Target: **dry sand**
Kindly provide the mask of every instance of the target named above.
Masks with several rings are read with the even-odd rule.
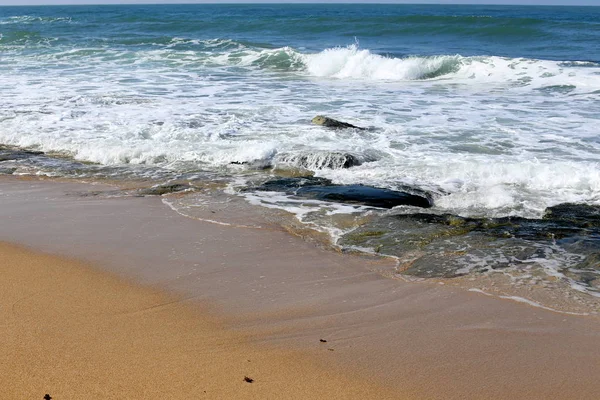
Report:
[[[42,399],[47,392],[56,400],[71,399],[314,399],[365,399],[402,398],[400,394],[360,379],[346,371],[326,369],[307,356],[298,352],[269,349],[250,343],[242,334],[226,329],[221,321],[180,300],[155,290],[140,288],[72,260],[32,252],[0,242],[0,275],[3,281],[0,296],[0,399]],[[244,382],[245,376],[255,379],[252,383]],[[323,343],[323,352],[327,352],[327,344]]]

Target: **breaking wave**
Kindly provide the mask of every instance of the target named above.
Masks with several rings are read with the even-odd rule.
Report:
[[[360,49],[356,44],[345,47],[329,48],[317,53],[305,54],[288,47],[258,50],[247,48],[225,53],[211,57],[212,61],[220,64],[253,67],[278,71],[292,71],[320,78],[373,80],[380,81],[453,80],[465,82],[506,82],[521,86],[560,86],[568,85],[596,89],[600,88],[598,77],[600,70],[600,64],[592,62],[562,62],[521,58],[509,58],[494,56],[477,56],[467,57],[458,55],[415,56],[393,57],[376,54],[367,49]]]

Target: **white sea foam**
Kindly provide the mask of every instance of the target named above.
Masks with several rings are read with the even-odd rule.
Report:
[[[537,60],[450,56],[394,58],[380,56],[354,46],[330,49],[309,55],[290,48],[258,49],[227,40],[195,41],[177,38],[162,48],[135,51],[100,48],[67,48],[23,58],[17,51],[7,52],[0,78],[0,142],[66,153],[78,159],[106,164],[153,164],[176,169],[182,164],[205,168],[224,168],[232,163],[259,166],[286,159],[286,154],[309,154],[307,167],[337,183],[363,183],[393,188],[407,183],[434,192],[436,208],[464,215],[508,215],[539,216],[547,206],[563,202],[600,203],[600,142],[597,132],[599,109],[600,66]],[[315,114],[326,114],[371,129],[366,131],[325,129],[309,124]],[[350,169],[325,167],[321,161],[331,152],[346,152],[363,157],[364,164]],[[198,51],[175,49],[182,42],[198,47]]]

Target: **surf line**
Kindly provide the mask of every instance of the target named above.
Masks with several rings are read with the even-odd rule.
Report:
[[[236,224],[229,223],[208,219],[201,218],[197,217],[193,217],[184,213],[179,210],[170,202],[164,198],[160,200],[162,200],[163,204],[167,205],[171,210],[184,217],[196,220],[214,224],[231,227],[237,228],[258,229],[265,229],[261,226],[256,226]]]
[[[596,315],[596,313],[579,313],[575,312],[563,311],[544,306],[536,302],[522,297],[516,296],[495,295],[476,288],[469,288],[468,291],[482,294],[486,296],[509,300],[514,301],[519,303],[523,303],[533,307],[540,308],[549,311],[562,314],[581,316],[585,316]]]

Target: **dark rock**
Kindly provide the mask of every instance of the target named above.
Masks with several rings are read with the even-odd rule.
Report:
[[[570,221],[546,219],[530,219],[519,217],[487,218],[467,218],[449,214],[441,214],[443,215],[418,213],[409,215],[399,215],[395,218],[409,220],[423,223],[444,225],[453,228],[457,235],[464,234],[472,231],[479,232],[491,237],[504,238],[515,237],[520,239],[537,240],[560,239],[566,237],[577,235],[586,234],[584,227],[577,225],[573,225]]]
[[[366,129],[347,123],[343,122],[324,116],[319,115],[315,117],[310,121],[314,124],[336,129],[351,128],[362,130]]]
[[[333,185],[331,186],[305,186],[298,189],[295,194],[298,196],[327,201],[358,204],[372,207],[383,208],[392,208],[401,205],[405,205],[428,208],[433,205],[431,201],[424,197],[408,193],[373,187],[360,185]]]
[[[0,148],[0,162],[5,161],[9,161],[25,159],[30,158],[33,156],[43,155],[45,153],[40,151],[16,150],[12,150],[4,148]]]
[[[545,210],[544,220],[569,222],[582,227],[600,227],[600,206],[583,204],[568,203],[565,203],[550,207]]]
[[[323,186],[332,185],[331,181],[327,179],[308,176],[302,177],[290,177],[274,179],[263,183],[259,186],[246,189],[245,191],[259,190],[260,191],[268,191],[285,192],[290,195],[294,194],[297,189],[304,186]]]
[[[284,192],[287,194],[305,198],[316,199],[324,201],[357,204],[373,207],[384,208],[391,208],[401,205],[407,205],[426,208],[432,207],[433,203],[427,196],[361,185],[333,185],[329,179],[313,177],[301,177],[299,178],[281,178],[268,181],[257,187],[249,188],[245,191],[253,191],[251,190]]]
[[[463,228],[469,231],[474,230],[501,237],[509,235],[521,238],[558,238],[576,234],[596,232],[600,229],[600,206],[581,204],[564,203],[546,209],[542,219],[531,219],[519,217],[485,218],[467,218],[449,214],[430,214],[420,213],[408,215],[400,215],[395,217],[401,219],[408,219],[424,223],[437,224]]]

